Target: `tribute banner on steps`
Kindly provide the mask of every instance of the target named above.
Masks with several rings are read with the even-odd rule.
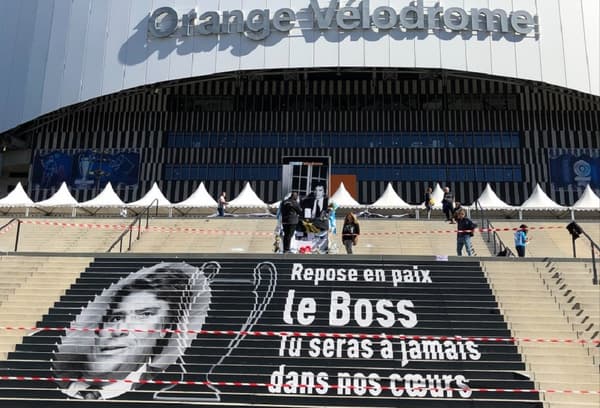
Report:
[[[39,398],[76,407],[93,400],[100,406],[136,406],[136,400],[183,405],[252,404],[259,406],[351,406],[470,407],[541,407],[536,393],[518,394],[472,390],[484,388],[531,389],[534,385],[518,372],[525,368],[514,344],[483,342],[468,337],[511,337],[482,272],[477,263],[417,263],[271,259],[179,260],[163,261],[129,258],[97,258],[37,327],[66,327],[61,331],[42,330],[26,338],[0,367],[0,375],[55,377],[55,381],[1,381],[0,398],[12,399],[10,407],[39,406]]]

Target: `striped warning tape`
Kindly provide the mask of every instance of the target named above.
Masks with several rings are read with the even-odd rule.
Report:
[[[340,333],[334,332],[312,332],[290,331],[247,331],[225,330],[184,330],[164,329],[160,330],[100,328],[96,327],[92,328],[41,327],[0,326],[0,330],[13,331],[53,331],[126,333],[130,332],[141,333],[161,333],[213,335],[238,335],[264,337],[291,337],[348,338],[381,340],[385,339],[394,340],[425,340],[458,341],[496,342],[513,343],[522,342],[545,343],[589,344],[600,345],[600,340],[570,339],[556,339],[505,337],[471,336],[461,336],[459,335],[451,336],[415,335],[393,334]]]
[[[493,388],[476,388],[466,387],[462,388],[444,387],[414,387],[386,386],[380,385],[376,386],[364,385],[347,385],[331,384],[326,386],[319,384],[280,384],[257,382],[227,381],[209,381],[175,380],[145,379],[140,379],[136,381],[127,379],[119,380],[119,379],[60,377],[22,376],[8,376],[0,375],[0,380],[9,381],[33,381],[56,382],[80,382],[102,384],[122,383],[127,384],[183,385],[202,385],[223,387],[227,386],[238,387],[266,388],[270,387],[293,388],[310,388],[321,389],[326,387],[329,389],[360,389],[365,390],[372,389],[393,390],[397,391],[412,390],[451,391],[470,392],[493,393],[526,393],[530,394],[547,393],[590,395],[600,395],[600,391],[596,390],[572,390],[568,389],[564,390],[550,389],[515,389]]]
[[[273,234],[272,232],[262,231],[248,231],[181,227],[173,227],[151,226],[147,228],[142,226],[142,230],[149,231],[171,233],[175,233],[179,232],[184,233],[204,234],[211,235],[248,235],[269,236]],[[22,223],[28,224],[54,226],[78,228],[88,228],[107,229],[124,230],[129,228],[129,225],[116,224],[72,223],[53,221],[23,220]],[[450,229],[448,230],[426,230],[404,231],[380,232],[365,232],[360,235],[367,236],[380,236],[403,235],[428,234],[441,234],[463,232],[472,232],[472,230],[462,230]],[[520,228],[478,228],[473,231],[480,233],[504,231],[516,231]],[[528,228],[529,231],[538,230],[564,229],[564,226],[541,226],[535,227],[533,226]],[[137,230],[138,226],[133,226],[132,229]]]
[[[15,227],[16,223],[13,222],[1,230],[0,229],[0,234],[4,234],[10,231]]]

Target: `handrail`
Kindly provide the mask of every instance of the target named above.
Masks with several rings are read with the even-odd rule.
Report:
[[[590,246],[591,250],[592,266],[593,275],[592,282],[595,286],[599,284],[597,268],[596,263],[595,251],[600,251],[600,246],[583,230],[579,224],[572,222],[567,229],[574,224],[576,231],[577,235],[573,235],[575,234],[569,230],[572,236],[573,252],[574,259],[575,257],[576,259],[575,240],[581,235],[588,239]]]
[[[4,229],[9,227],[12,223],[16,221],[17,223],[17,231],[15,241],[14,252],[17,252],[18,245],[20,234],[20,226],[22,222],[19,218],[13,218],[7,223],[0,227],[0,231],[4,230]]]
[[[494,253],[497,254],[504,251],[506,257],[516,257],[515,253],[504,243],[500,236],[497,232],[492,224],[488,220],[488,234],[492,234]],[[497,253],[497,248],[499,250]]]
[[[501,252],[505,253],[507,257],[515,257],[514,253],[503,241],[500,236],[496,231],[489,219],[485,215],[485,211],[477,199],[475,202],[475,208],[479,215],[481,219],[481,227],[487,231],[487,243],[493,242],[493,251],[494,255],[495,255]]]
[[[123,253],[123,239],[125,235],[129,234],[129,241],[127,251],[131,251],[132,239],[132,235],[134,226],[137,222],[137,231],[138,231],[136,240],[139,240],[141,235],[141,220],[144,215],[146,215],[146,223],[145,227],[147,230],[149,223],[149,218],[150,210],[156,202],[156,211],[155,216],[159,215],[158,214],[158,209],[159,201],[156,197],[141,213],[137,214],[134,219],[127,228],[115,241],[109,248],[106,252],[111,252],[116,245],[119,244],[119,252]]]

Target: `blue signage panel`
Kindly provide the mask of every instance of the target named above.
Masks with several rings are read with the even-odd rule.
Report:
[[[34,189],[47,189],[59,187],[61,183],[65,182],[71,187],[77,189],[90,189],[103,188],[109,181],[117,189],[136,187],[139,179],[139,168],[140,152],[135,150],[120,150],[113,149],[105,151],[85,150],[61,150],[41,151],[37,153],[33,161],[32,182]]]
[[[600,149],[549,149],[549,156],[550,179],[555,188],[574,189],[579,189],[589,185],[594,189],[600,189]]]

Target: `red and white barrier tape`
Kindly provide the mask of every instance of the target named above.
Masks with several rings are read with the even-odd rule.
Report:
[[[0,234],[4,234],[12,230],[14,227],[16,223],[12,222],[14,223],[12,223],[6,227],[4,229],[0,230]]]
[[[272,232],[262,231],[252,231],[224,230],[182,227],[173,227],[151,226],[147,228],[142,227],[142,230],[158,232],[174,232],[191,233],[213,235],[248,235],[269,236],[273,234]],[[118,224],[71,223],[54,221],[22,220],[22,224],[28,224],[54,226],[65,227],[125,230],[130,227],[128,225]],[[463,232],[471,232],[471,230],[461,230],[451,229],[449,230],[427,230],[405,231],[381,232],[365,232],[360,235],[381,236],[427,234],[439,234]],[[521,228],[478,228],[473,231],[480,233],[503,231],[516,231]],[[528,231],[539,230],[564,229],[565,226],[541,226],[537,227],[529,227]],[[137,231],[137,226],[133,226],[132,229]]]
[[[67,227],[78,228],[101,229],[110,229],[123,230],[128,228],[128,225],[120,224],[105,224],[83,223],[73,223],[54,221],[25,220],[21,220],[22,225],[23,224],[41,225],[48,226],[52,226]]]
[[[59,331],[82,332],[101,332],[101,331],[113,333],[117,332],[122,333],[134,332],[139,333],[162,333],[214,335],[239,335],[263,337],[281,337],[285,336],[290,337],[349,338],[383,340],[381,339],[396,340],[425,340],[458,341],[501,342],[509,343],[524,342],[547,343],[586,344],[600,344],[600,340],[568,339],[519,338],[515,337],[504,338],[500,337],[474,336],[438,336],[426,335],[380,334],[352,333],[320,332],[280,331],[246,331],[224,330],[174,330],[170,329],[154,330],[135,329],[93,328],[35,327],[0,326],[0,330],[13,331]]]
[[[125,379],[121,380],[115,379],[92,378],[58,377],[24,376],[6,376],[0,375],[0,380],[9,381],[34,381],[57,382],[80,382],[102,384],[120,383],[133,384],[180,385],[203,385],[224,387],[225,386],[241,387],[264,388],[271,387],[294,388],[310,388],[321,389],[326,387],[319,384],[278,384],[257,382],[225,381],[196,381],[148,379],[141,379],[137,381]],[[366,385],[364,386],[332,384],[327,386],[328,389],[377,389],[388,390],[393,389],[398,391],[407,390],[457,391],[466,392],[464,391],[490,393],[527,393],[531,394],[546,393],[574,394],[583,395],[600,395],[600,391],[596,390],[581,390],[531,389],[477,388],[466,387],[464,388],[442,387],[408,387],[372,386]]]

